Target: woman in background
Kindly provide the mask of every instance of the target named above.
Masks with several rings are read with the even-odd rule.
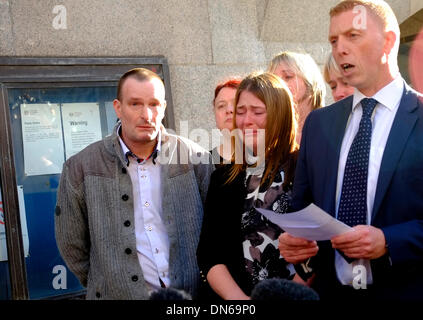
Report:
[[[268,68],[268,71],[275,74],[284,80],[291,92],[295,103],[295,107],[297,114],[298,125],[297,138],[297,143],[300,145],[302,128],[305,120],[310,112],[318,108],[324,107],[325,103],[326,87],[320,70],[316,63],[310,55],[299,53],[286,51],[280,53],[273,58]]]
[[[222,137],[222,144],[210,151],[212,154],[214,164],[219,165],[225,162],[230,162],[232,156],[231,135],[230,133],[233,128],[233,121],[234,103],[236,91],[242,79],[235,78],[231,78],[218,84],[214,91],[213,109],[215,117],[216,127],[221,131]]]
[[[256,208],[263,208],[283,214],[287,212],[290,203],[298,146],[296,142],[296,122],[291,93],[285,83],[278,77],[270,73],[250,74],[242,81],[237,91],[235,101],[235,153],[232,158],[232,164],[218,167],[212,175],[205,206],[203,224],[197,254],[201,277],[204,283],[208,282],[211,288],[223,299],[236,300],[249,299],[252,290],[259,281],[271,278],[293,279],[295,275],[295,268],[281,257],[278,248],[278,238],[282,231],[279,227],[267,220]],[[255,163],[251,165],[250,159],[255,158]],[[244,152],[249,155],[249,159],[244,156]]]
[[[342,76],[336,63],[331,53],[328,58],[324,67],[324,78],[326,82],[330,86],[333,98],[335,102],[343,99],[353,94],[354,92],[354,87],[348,85],[345,80]]]

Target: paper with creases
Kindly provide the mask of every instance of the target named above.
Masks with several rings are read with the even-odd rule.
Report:
[[[284,214],[279,214],[269,210],[257,208],[257,210],[273,223],[277,225],[286,232],[293,236],[313,241],[318,241],[329,240],[334,237],[341,234],[352,230],[352,228],[336,219],[314,204],[310,204],[309,206],[302,210],[296,212]]]
[[[64,161],[64,154],[62,128],[60,109],[60,104],[55,104],[46,103],[42,104],[20,104],[22,131],[22,139],[24,159],[24,170],[25,176],[46,175],[60,174]]]

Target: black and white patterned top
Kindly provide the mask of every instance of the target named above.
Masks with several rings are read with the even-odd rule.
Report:
[[[260,281],[271,278],[277,278],[292,279],[295,274],[295,270],[292,264],[287,263],[280,255],[278,247],[278,237],[284,231],[271,222],[254,208],[264,208],[282,214],[286,213],[292,198],[292,185],[288,185],[284,190],[283,184],[284,180],[284,172],[282,171],[277,175],[272,183],[260,187],[260,183],[262,178],[262,173],[255,173],[247,170],[246,179],[247,195],[245,201],[244,212],[242,216],[241,230],[243,241],[243,249],[245,261],[245,267],[248,275],[253,286]]]

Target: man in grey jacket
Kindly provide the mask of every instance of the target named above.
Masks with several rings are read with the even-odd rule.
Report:
[[[190,140],[166,133],[162,125],[166,105],[164,84],[158,75],[146,69],[136,68],[125,73],[119,81],[117,98],[114,102],[115,111],[120,120],[111,135],[98,142],[94,143],[66,161],[64,165],[59,186],[55,216],[56,239],[61,254],[69,268],[87,289],[87,299],[148,299],[151,292],[159,288],[172,287],[186,291],[195,298],[198,292],[200,278],[195,254],[203,216],[203,206],[213,166],[208,152]]]

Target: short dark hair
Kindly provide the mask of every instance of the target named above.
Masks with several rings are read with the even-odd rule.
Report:
[[[124,82],[129,78],[134,78],[139,81],[148,81],[154,79],[158,79],[163,85],[164,87],[164,84],[162,80],[159,75],[152,71],[144,68],[135,68],[128,71],[124,74],[121,77],[118,84],[117,91],[117,100],[122,101],[121,93]]]

